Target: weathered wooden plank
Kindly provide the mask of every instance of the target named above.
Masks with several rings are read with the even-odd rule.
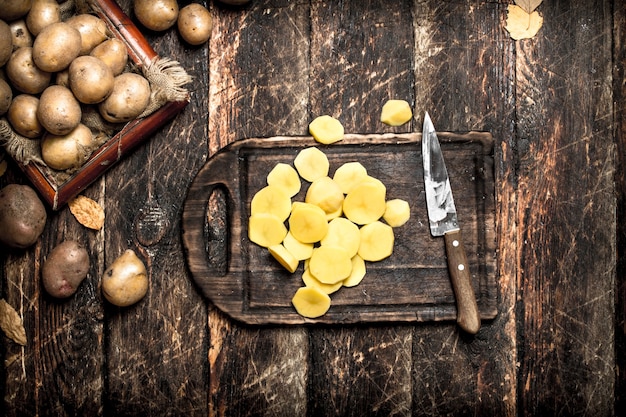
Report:
[[[495,3],[462,3],[416,2],[413,14],[415,18],[415,84],[417,112],[429,111],[437,129],[454,131],[483,130],[491,132],[495,141],[495,158],[497,211],[497,231],[499,251],[499,273],[500,295],[498,316],[492,322],[485,322],[476,337],[468,338],[453,327],[433,326],[416,328],[414,335],[413,409],[415,413],[427,415],[465,414],[476,415],[516,415],[515,385],[515,318],[514,314],[516,265],[512,261],[516,254],[513,213],[515,209],[514,151],[511,145],[513,112],[512,41],[505,36],[502,26],[507,4]]]
[[[519,246],[519,374],[521,415],[613,415],[613,398],[615,385],[614,352],[614,322],[606,319],[614,315],[616,230],[615,167],[611,51],[613,26],[610,1],[543,3],[540,10],[544,17],[544,24],[536,39],[517,42],[516,86],[519,165],[518,206]]]
[[[245,8],[227,8],[216,3],[212,9],[214,13],[214,35],[210,47],[209,120],[209,150],[212,154],[229,143],[242,138],[306,134],[308,122],[309,3],[286,1],[255,1]],[[219,416],[240,415],[304,415],[306,411],[307,333],[303,328],[246,327],[227,318],[212,306],[209,310],[209,323],[211,334],[209,353],[210,380],[209,415]],[[209,226],[216,240],[223,239],[225,231]],[[214,204],[219,205],[223,198],[217,196]]]
[[[150,284],[147,296],[133,307],[118,308],[105,303],[106,385],[104,395],[105,413],[116,415],[166,415],[170,414],[205,415],[207,402],[207,375],[206,352],[209,338],[205,305],[188,277],[180,239],[180,225],[181,205],[188,183],[206,157],[207,113],[205,87],[208,83],[207,46],[190,48],[181,42],[173,27],[169,32],[146,35],[158,54],[177,60],[194,78],[194,84],[186,85],[191,91],[191,102],[175,120],[168,124],[145,145],[135,151],[107,174],[105,209],[107,215],[105,229],[115,231],[105,235],[105,253],[107,266],[127,248],[133,249],[147,267]],[[129,2],[123,2],[122,7],[129,13]]]

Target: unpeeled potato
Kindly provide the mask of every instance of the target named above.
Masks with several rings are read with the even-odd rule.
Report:
[[[127,249],[124,253],[117,258],[107,269],[102,278],[102,292],[104,296],[111,304],[122,307],[129,306],[139,301],[147,294],[149,283],[146,268],[144,264],[137,256],[133,250]]]
[[[133,8],[135,15],[141,24],[148,29],[156,31],[163,31],[168,29],[176,23],[179,12],[179,8],[176,0],[133,0]]]
[[[67,240],[54,247],[43,264],[42,271],[42,282],[45,290],[52,296],[58,298],[66,298],[74,294],[83,280],[85,279],[89,271],[90,264],[89,255],[86,249],[76,241],[71,240]]]

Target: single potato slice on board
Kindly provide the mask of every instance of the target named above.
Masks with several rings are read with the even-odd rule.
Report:
[[[302,279],[306,287],[313,287],[318,289],[324,293],[329,295],[335,292],[341,288],[343,284],[341,281],[334,284],[325,284],[320,281],[313,276],[307,268],[303,273]]]
[[[301,180],[296,170],[292,166],[285,163],[277,163],[267,176],[267,184],[271,186],[275,186],[282,189],[290,197],[294,196],[301,190]]]
[[[282,221],[285,221],[290,215],[292,203],[290,197],[284,192],[282,188],[276,186],[268,185],[257,192],[253,197],[251,203],[251,215],[263,213],[272,214]]]
[[[357,224],[362,225],[374,222],[381,218],[385,211],[386,207],[386,190],[383,184],[376,181],[364,180],[347,194],[344,200],[343,207],[344,214],[348,219]]]
[[[360,243],[360,234],[359,227],[351,221],[342,217],[338,217],[329,222],[328,232],[324,238],[320,242],[321,246],[332,246],[344,248],[350,258],[357,254]]]
[[[324,144],[331,144],[343,139],[344,135],[344,128],[340,121],[328,115],[324,115],[316,118],[309,124],[309,132],[317,142]]]
[[[364,225],[360,230],[361,240],[358,253],[365,261],[379,261],[391,255],[393,251],[394,241],[394,232],[390,226],[379,221],[377,221]]]
[[[314,250],[309,262],[308,271],[317,279],[321,282],[327,284],[333,284],[345,280],[350,274],[352,267],[351,259],[348,255],[346,250],[340,247],[330,246],[320,246]]]
[[[339,186],[344,194],[348,194],[352,189],[355,186],[369,176],[366,169],[360,162],[347,162],[338,167],[333,175],[333,179]]]
[[[270,254],[286,269],[291,273],[295,272],[298,266],[299,262],[294,255],[289,252],[282,244],[276,244],[278,245],[273,245],[268,248]]]
[[[311,257],[313,251],[314,245],[313,243],[303,243],[296,239],[289,230],[283,242],[283,246],[298,260],[305,260]]]
[[[329,168],[329,162],[327,156],[322,151],[315,147],[310,147],[302,150],[298,153],[294,160],[294,165],[300,176],[308,182],[312,182],[317,179],[323,177],[328,176]]]
[[[339,186],[332,178],[325,176],[315,180],[310,184],[305,197],[305,202],[316,205],[323,209],[326,214],[336,213],[342,209],[344,195]]]
[[[384,213],[383,218],[388,225],[392,227],[397,227],[401,226],[407,222],[410,218],[410,207],[408,202],[404,200],[400,199],[395,199],[386,201],[386,208]]]
[[[358,254],[351,258],[352,266],[352,270],[350,276],[343,281],[343,286],[348,287],[353,287],[360,284],[366,273],[366,268],[365,261]]]
[[[408,102],[404,100],[389,100],[382,106],[381,116],[380,121],[391,126],[400,126],[410,121],[413,115],[411,108]]]
[[[307,203],[294,204],[289,220],[289,229],[294,237],[301,242],[306,243],[314,243],[320,241],[326,234],[328,230],[328,224],[325,212],[319,207],[315,205]]]
[[[272,214],[264,213],[250,215],[248,229],[248,236],[251,241],[263,247],[268,247],[279,244],[283,241],[287,233],[287,230],[283,222],[279,218]]]
[[[331,301],[329,296],[318,289],[314,287],[301,287],[296,292],[292,299],[292,303],[298,313],[303,316],[309,318],[316,318],[325,314],[330,307]]]

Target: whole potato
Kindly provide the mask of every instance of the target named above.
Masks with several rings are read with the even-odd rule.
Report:
[[[56,298],[66,298],[74,294],[81,283],[86,277],[89,271],[90,264],[89,255],[86,249],[75,241],[69,240],[61,243],[55,247],[49,254],[42,267],[42,283],[47,293]]]
[[[156,31],[163,31],[168,29],[176,23],[178,16],[179,8],[176,0],[133,0],[133,7],[135,15],[141,24],[148,29]]]
[[[10,26],[4,21],[0,20],[0,67],[4,66],[7,63],[11,56],[13,51],[12,34]]]
[[[46,27],[54,23],[60,22],[61,20],[59,5],[56,0],[33,0],[31,8],[26,17],[26,23],[30,33],[36,36]]]
[[[112,92],[114,81],[114,76],[111,68],[98,58],[86,55],[74,59],[70,65],[69,70],[69,80],[70,88],[75,97],[82,103],[87,104],[93,104],[102,102]]]
[[[37,112],[37,116],[44,129],[54,135],[65,135],[71,132],[80,123],[82,114],[80,104],[70,90],[66,87],[58,85],[51,85],[42,92]]]
[[[111,38],[98,45],[91,51],[90,55],[100,59],[111,68],[114,76],[121,74],[124,70],[128,61],[128,53],[125,43],[116,38]]]
[[[78,168],[87,161],[94,149],[94,144],[92,132],[86,125],[79,124],[76,128],[66,135],[53,135],[48,133],[44,135],[41,144],[41,150],[42,158],[49,167],[56,170],[64,170]]]
[[[67,19],[66,22],[71,26],[79,31],[81,35],[81,46],[80,55],[86,55],[90,53],[94,47],[105,41],[107,38],[107,27],[104,21],[95,15],[87,14],[78,14]]]
[[[39,104],[39,99],[35,96],[27,94],[20,94],[14,98],[7,114],[7,119],[15,131],[24,137],[33,139],[38,138],[43,134],[44,130],[37,117],[37,111]]]
[[[39,69],[34,63],[32,53],[32,47],[22,47],[14,51],[5,67],[5,72],[13,87],[21,92],[31,94],[40,94],[50,83],[51,77],[51,73]]]
[[[34,63],[43,71],[54,72],[60,71],[68,67],[72,60],[80,54],[81,46],[81,35],[79,31],[63,21],[46,26],[36,37],[33,44],[32,51]]]
[[[149,103],[151,90],[149,83],[143,76],[133,73],[123,73],[115,77],[113,88],[111,93],[103,102],[99,104],[99,110],[103,118],[108,121],[114,123],[127,122],[136,118],[144,111]]]
[[[178,30],[182,38],[188,43],[192,45],[200,45],[206,42],[210,38],[212,29],[212,17],[209,11],[203,6],[197,3],[192,3],[180,9],[177,25]]]
[[[31,8],[32,4],[32,0],[8,0],[1,3],[0,12],[0,19],[1,19],[7,22],[13,21],[19,19],[27,14]]]
[[[6,114],[9,109],[12,102],[13,98],[12,90],[9,84],[4,80],[0,78],[0,116]]]
[[[10,184],[0,190],[0,243],[13,248],[27,248],[35,243],[44,230],[47,219],[47,212],[42,202],[37,194],[29,185]]]
[[[144,297],[148,290],[148,281],[147,272],[144,263],[137,256],[133,250],[128,249],[109,266],[102,277],[102,291],[105,298],[112,304],[122,307],[128,306],[134,304]]]
[[[32,47],[33,43],[33,37],[27,27],[26,23],[24,19],[20,19],[15,21],[14,21],[9,24],[11,31],[12,35],[12,39],[13,49],[17,49],[21,47]]]

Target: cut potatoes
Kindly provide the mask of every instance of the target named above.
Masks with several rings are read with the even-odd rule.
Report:
[[[344,135],[344,128],[340,121],[328,115],[324,115],[316,118],[309,124],[309,132],[317,142],[324,144],[331,144],[343,139]]]
[[[369,174],[367,169],[360,162],[354,161],[343,163],[329,176],[330,164],[326,154],[316,147],[309,147],[301,150],[293,160],[293,165],[279,161],[266,176],[267,184],[254,194],[250,202],[250,214],[248,226],[248,236],[251,241],[268,250],[272,257],[290,273],[296,272],[303,260],[302,282],[306,285],[298,289],[292,299],[292,303],[298,314],[308,318],[316,318],[326,314],[331,305],[330,294],[360,284],[366,275],[366,262],[380,261],[392,255],[394,246],[394,228],[402,226],[410,219],[410,206],[405,200],[399,199],[386,200],[387,188],[383,182]],[[295,196],[302,195],[304,191],[304,201],[291,201]],[[313,131],[324,119],[311,124]],[[302,191],[303,180],[309,183],[307,189]]]
[[[413,116],[411,108],[408,102],[404,100],[389,100],[382,106],[380,121],[390,126],[400,126],[410,121]]]
[[[323,177],[328,176],[329,168],[329,162],[327,156],[322,151],[315,147],[311,147],[301,150],[294,159],[294,165],[297,171],[302,178],[309,182],[312,182],[317,179]]]
[[[394,240],[394,232],[390,226],[379,221],[376,221],[363,226],[360,230],[361,239],[358,251],[358,255],[366,261],[379,261],[390,256],[393,252]]]
[[[301,287],[296,292],[292,299],[292,303],[297,312],[304,317],[311,318],[316,318],[322,316],[329,310],[331,302],[329,295],[314,287]]]

